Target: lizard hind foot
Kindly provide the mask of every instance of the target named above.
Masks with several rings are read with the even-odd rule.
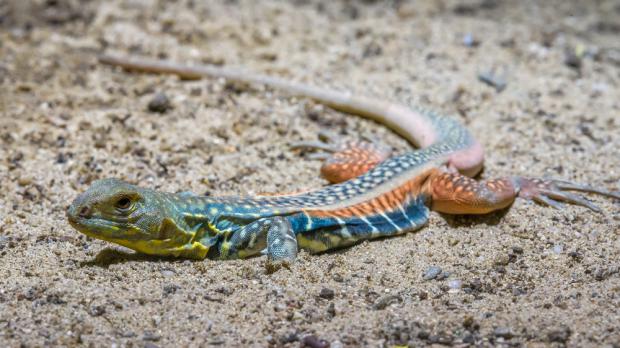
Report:
[[[321,150],[308,156],[312,159],[324,160],[321,170],[321,175],[332,184],[340,183],[352,179],[365,173],[388,158],[391,153],[391,149],[385,145],[375,142],[362,140],[358,141],[340,141],[337,136],[325,132],[319,133],[320,141],[304,141],[293,143],[292,148],[296,149],[300,148],[304,149]]]
[[[562,208],[561,202],[583,206],[597,212],[601,212],[601,208],[587,200],[582,196],[568,191],[577,191],[602,195],[620,200],[620,192],[616,192],[561,180],[547,180],[532,178],[515,177],[513,180],[515,184],[519,189],[518,197],[544,204],[558,209]]]

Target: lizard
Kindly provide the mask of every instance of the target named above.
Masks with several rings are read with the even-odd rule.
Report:
[[[301,142],[293,146],[322,150],[316,156],[325,160],[320,171],[331,185],[306,192],[271,196],[200,196],[190,193],[168,193],[142,187],[112,178],[97,180],[72,202],[67,211],[68,223],[85,235],[124,246],[141,253],[195,259],[234,259],[266,254],[268,272],[292,265],[300,248],[315,253],[349,246],[364,240],[403,234],[420,228],[426,224],[431,210],[448,214],[484,214],[509,207],[517,197],[557,208],[563,207],[562,202],[583,206],[599,213],[601,209],[581,195],[570,191],[588,192],[620,200],[620,191],[613,191],[561,180],[514,176],[478,181],[472,178],[482,170],[483,148],[466,128],[454,118],[417,106],[410,107],[377,99],[367,98],[226,67],[205,65],[193,66],[142,57],[103,55],[98,58],[101,63],[139,72],[177,74],[181,79],[222,78],[235,82],[267,85],[295,96],[309,98],[339,111],[371,119],[387,126],[414,145],[415,150],[395,156],[378,143],[366,141],[340,142],[331,138],[321,142]]]

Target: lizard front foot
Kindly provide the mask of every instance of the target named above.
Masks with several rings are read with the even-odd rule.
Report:
[[[272,274],[284,268],[288,270],[291,270],[291,264],[289,261],[283,260],[274,260],[268,259],[265,264],[266,275],[267,274]]]
[[[267,235],[267,244],[266,253],[267,255],[266,270],[268,274],[275,272],[282,268],[290,269],[290,265],[294,262],[297,256],[298,248],[296,236],[289,221],[285,218],[281,217],[275,217],[269,221],[270,226]]]

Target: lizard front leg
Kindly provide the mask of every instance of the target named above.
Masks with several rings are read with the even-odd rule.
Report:
[[[262,253],[267,254],[268,259],[266,267],[268,272],[272,272],[284,267],[288,268],[294,261],[297,255],[297,242],[295,234],[290,223],[285,217],[275,216],[260,219],[251,223],[233,234],[229,241],[224,242],[220,247],[220,254],[222,258],[244,258]]]
[[[280,217],[276,217],[271,219],[270,220],[270,225],[267,234],[267,247],[266,251],[268,259],[266,264],[267,270],[270,273],[274,272],[283,267],[288,268],[295,261],[298,250],[297,239],[290,223],[286,218]]]

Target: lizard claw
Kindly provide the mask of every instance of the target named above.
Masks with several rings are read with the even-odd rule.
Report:
[[[320,153],[315,153],[312,155],[320,155],[329,156],[332,154],[341,150],[342,145],[337,136],[329,132],[325,131],[320,131],[318,135],[319,140],[315,141],[299,141],[291,143],[290,146],[293,149],[299,149],[320,150],[325,151]],[[310,158],[313,159],[327,159],[319,157],[317,158]]]
[[[290,262],[286,260],[270,260],[268,259],[265,264],[265,268],[266,274],[272,274],[282,269],[286,269],[290,271],[291,269],[291,262]]]
[[[563,208],[561,202],[583,206],[597,212],[601,212],[600,208],[580,195],[568,192],[566,191],[577,191],[597,194],[617,199],[620,199],[620,192],[595,188],[591,186],[578,184],[561,180],[547,180],[518,177],[514,179],[515,184],[519,189],[518,196],[522,198],[535,201],[552,207],[558,209]]]

